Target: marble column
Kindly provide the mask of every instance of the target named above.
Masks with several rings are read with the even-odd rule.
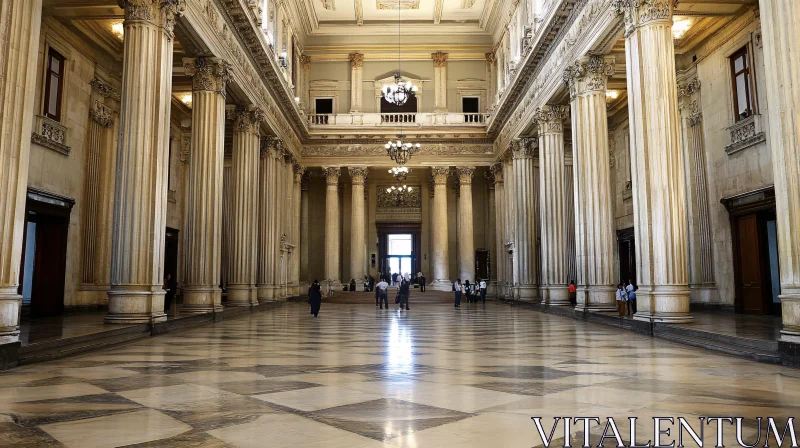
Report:
[[[0,145],[0,234],[0,345],[18,342],[21,299],[18,289],[24,230],[29,156],[36,94],[38,48],[41,23],[42,0],[34,0],[23,2],[11,0],[2,0],[0,7],[5,16],[0,22],[0,76]]]
[[[364,192],[365,185],[368,173],[368,168],[364,167],[349,167],[348,170],[350,174],[352,187],[350,234],[350,278],[356,279],[357,284],[360,284],[366,274],[365,267],[366,250],[365,245],[366,241],[365,230],[366,213],[365,209]]]
[[[254,186],[258,185],[260,150],[260,124],[266,117],[261,109],[238,106],[228,111],[229,118],[233,120],[232,163],[232,188],[233,198],[231,220],[232,245],[230,249],[229,270],[229,279],[227,288],[228,298],[226,306],[250,306],[258,304],[256,290],[257,265],[258,191]]]
[[[615,279],[616,239],[613,204],[608,198],[614,197],[614,193],[610,170],[606,96],[606,78],[614,73],[614,58],[591,56],[576,62],[563,74],[570,90],[571,106],[573,158],[574,198],[567,199],[575,208],[575,230],[577,273],[577,311],[612,311],[616,309],[615,292]]]
[[[308,176],[303,176],[301,183],[301,234],[299,243],[300,245],[300,282],[301,286],[300,295],[304,295],[306,291],[302,289],[302,285],[310,284],[311,280],[309,277],[309,252],[310,240],[309,201],[309,181]]]
[[[434,92],[435,96],[434,103],[434,113],[444,113],[448,112],[447,103],[447,63],[448,53],[437,52],[431,54],[434,65]]]
[[[306,112],[309,113],[311,109],[310,106],[310,69],[311,57],[306,55],[300,55],[301,76],[300,97],[301,104]]]
[[[362,113],[363,93],[363,67],[364,55],[359,53],[349,53],[349,59],[351,63],[351,98],[350,113]]]
[[[460,209],[459,234],[458,245],[459,243],[459,270],[460,278],[464,281],[468,278],[473,284],[476,280],[475,275],[474,224],[472,197],[472,183],[475,167],[458,167],[457,170],[460,186],[459,209]]]
[[[534,173],[534,160],[535,152],[534,139],[513,141],[513,171],[515,208],[512,222],[515,226],[514,244],[515,294],[522,301],[538,301],[539,297],[538,290],[536,239],[538,223],[535,211],[535,200],[538,193],[538,187]]]
[[[168,147],[171,101],[174,15],[179,5],[176,1],[137,0],[120,2],[125,11],[119,136],[117,157],[113,235],[108,313],[105,318],[106,323],[128,324],[167,320],[164,312],[163,261],[166,226]]]
[[[651,2],[621,0],[612,4],[618,14],[625,14],[626,59],[631,145],[631,163],[635,234],[637,273],[639,285],[636,320],[677,323],[690,321],[689,304],[685,186],[683,171],[683,155],[680,148],[674,44],[672,32],[674,2],[659,0],[657,9]]]
[[[489,259],[489,264],[487,284],[491,292],[495,293],[497,273],[496,261],[497,253],[491,247],[495,240],[495,235],[496,229],[495,224],[496,209],[495,190],[496,186],[494,174],[490,170],[486,170],[484,174],[487,180],[487,190],[488,196],[487,201],[488,213],[479,213],[483,218],[486,231],[486,237]]]
[[[433,248],[432,258],[433,262],[433,286],[435,290],[446,291],[450,291],[452,282],[449,276],[449,260],[447,194],[447,179],[450,173],[450,167],[432,167],[432,172],[435,184],[433,202],[432,206]]]
[[[760,0],[767,94],[770,112],[769,132],[775,187],[779,261],[783,327],[780,340],[795,344],[800,343],[800,232],[800,138],[800,123],[797,118],[800,114],[800,68],[797,63],[800,52],[800,32],[797,25],[800,21],[800,5],[793,1],[771,0]]]
[[[325,167],[326,187],[325,239],[325,281],[329,281],[332,288],[341,290],[340,271],[340,209],[338,188],[341,171],[340,167]]]
[[[190,264],[183,288],[183,313],[192,314],[221,311],[220,269],[221,261],[223,174],[225,127],[225,89],[229,76],[227,63],[217,58],[184,58],[185,74],[193,79],[192,101],[192,142],[190,170],[190,181],[188,186],[187,205],[189,212],[186,226],[188,260]]]
[[[290,295],[289,278],[292,262],[291,263],[294,245],[292,239],[292,221],[294,214],[292,209],[293,203],[292,198],[293,180],[294,176],[293,172],[293,168],[295,161],[293,154],[283,145],[281,145],[283,153],[283,163],[281,167],[279,178],[280,186],[278,190],[280,193],[280,200],[278,210],[280,210],[280,242],[281,256],[279,270],[278,274],[280,290],[280,298],[285,301]]]
[[[275,286],[274,267],[277,257],[275,235],[276,218],[275,205],[276,169],[278,157],[277,139],[270,137],[262,137],[260,144],[260,158],[258,192],[259,201],[258,212],[259,216],[258,225],[258,257],[257,296],[259,303],[275,301]]]
[[[515,250],[516,214],[516,203],[513,161],[513,150],[507,150],[502,160],[504,183],[504,215],[503,220],[504,228],[503,241],[502,241],[505,257],[504,259],[505,295],[512,298],[517,297],[515,294],[515,287],[518,277],[517,263],[515,261],[517,254]]]
[[[222,203],[221,209],[222,217],[221,259],[220,278],[220,287],[227,292],[230,274],[230,267],[231,253],[234,242],[232,230],[234,226],[233,217],[233,205],[234,201],[233,186],[233,163],[231,155],[226,155],[223,164]],[[187,213],[187,222],[192,212]]]
[[[295,247],[293,251],[292,258],[290,282],[290,295],[297,298],[300,294],[301,249],[302,251],[301,239],[302,217],[302,198],[301,187],[303,176],[306,170],[305,166],[295,163],[293,167],[292,207],[293,218],[292,225],[292,232],[293,236],[292,241]]]
[[[566,206],[573,206],[571,201],[567,201],[565,190],[565,169],[563,123],[568,114],[568,108],[561,106],[546,106],[535,111],[535,119],[539,127],[540,203],[541,247],[541,259],[542,271],[541,284],[543,299],[548,305],[570,305],[568,288],[567,267],[567,219]]]
[[[497,80],[496,82],[497,73],[495,66],[497,62],[496,54],[494,52],[485,53],[486,67],[486,73],[487,87],[486,98],[488,103],[484,109],[485,111],[493,104],[494,100]]]
[[[505,297],[506,269],[506,265],[507,253],[505,249],[505,187],[503,166],[501,162],[493,164],[490,169],[494,177],[495,189],[494,188],[495,204],[495,220],[494,224],[495,228],[494,237],[495,235],[494,247],[496,263],[496,277],[497,281],[496,294],[499,297]]]

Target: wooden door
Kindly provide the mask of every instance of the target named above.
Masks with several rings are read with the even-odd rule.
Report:
[[[761,314],[765,313],[764,304],[764,291],[762,267],[762,255],[761,234],[759,230],[759,224],[756,213],[745,216],[739,217],[737,222],[739,271],[739,288],[743,312]]]
[[[476,262],[475,279],[488,279],[490,267],[489,262],[489,252],[485,250],[477,250],[475,256],[476,254]]]
[[[168,227],[166,230],[165,246],[164,269],[164,277],[166,278],[167,274],[171,274],[174,279],[179,280],[178,271],[178,257],[179,231]]]
[[[64,310],[64,290],[66,259],[67,225],[65,218],[57,216],[35,215],[36,224],[35,249],[31,295],[31,317],[59,316]]]

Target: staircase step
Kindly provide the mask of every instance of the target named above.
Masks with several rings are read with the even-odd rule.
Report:
[[[72,338],[68,338],[44,342],[23,346],[20,351],[19,365],[57,359],[94,350],[97,350],[149,337],[150,333],[148,326],[144,325],[136,325],[128,328],[106,332],[98,333]]]
[[[656,325],[656,335],[660,336],[666,333],[677,335],[684,337],[707,340],[722,344],[731,344],[759,351],[770,352],[777,352],[778,348],[778,341],[771,341],[760,339],[749,338],[719,333],[715,333],[676,325],[664,324]]]
[[[763,350],[728,342],[724,342],[714,339],[702,337],[698,337],[676,332],[668,332],[661,331],[656,333],[657,337],[684,344],[746,358],[761,362],[780,364],[781,359],[776,347],[775,351]]]

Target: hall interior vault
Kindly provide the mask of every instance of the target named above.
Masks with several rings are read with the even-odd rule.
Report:
[[[797,145],[800,84],[798,21],[800,5],[778,0],[647,0],[97,0],[0,0],[0,119],[0,343],[18,346],[21,324],[65,313],[103,311],[105,324],[159,323],[177,316],[214,313],[301,297],[314,279],[340,289],[354,279],[359,286],[385,268],[387,234],[412,234],[411,274],[424,273],[430,288],[450,292],[454,280],[487,280],[490,297],[591,313],[615,313],[617,283],[629,281],[638,287],[634,322],[688,324],[696,311],[782,318],[781,348],[800,343],[800,170]],[[405,165],[412,170],[402,183],[392,176],[384,143],[401,138],[420,147]],[[398,75],[418,87],[408,104],[390,108],[381,93]],[[405,183],[413,191],[398,199],[385,190]]]

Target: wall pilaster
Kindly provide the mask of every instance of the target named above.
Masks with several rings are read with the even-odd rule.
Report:
[[[447,63],[448,53],[437,52],[431,54],[434,66],[434,93],[435,97],[434,106],[434,113],[444,113],[448,112],[447,103]]]
[[[363,102],[363,67],[364,55],[359,53],[353,53],[348,56],[351,63],[351,102],[350,113],[358,113],[362,112]]]

